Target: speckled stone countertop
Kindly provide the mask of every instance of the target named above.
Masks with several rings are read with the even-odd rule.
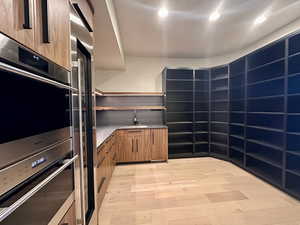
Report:
[[[137,125],[137,126],[117,125],[113,125],[115,126],[97,126],[96,133],[97,143],[97,147],[98,147],[109,137],[110,137],[113,132],[119,129],[145,129],[164,128],[168,128],[167,126],[163,125],[149,125],[141,126]]]

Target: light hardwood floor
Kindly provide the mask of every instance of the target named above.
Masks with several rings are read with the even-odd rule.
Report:
[[[117,166],[112,179],[102,206],[99,217],[100,225],[300,225],[300,202],[292,198],[250,174],[228,162],[210,158],[196,158],[194,159],[187,159],[169,160],[169,163],[128,165],[124,166]]]

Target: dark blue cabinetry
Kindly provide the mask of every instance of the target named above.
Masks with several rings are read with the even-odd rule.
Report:
[[[210,70],[211,75],[210,86],[211,95],[210,102],[210,154],[222,158],[227,157],[228,153],[228,134],[229,112],[229,73],[228,75],[229,70],[227,65],[225,66],[215,67]]]
[[[255,51],[229,64],[204,70],[187,71],[183,70],[170,71],[171,75],[166,77],[166,102],[168,109],[167,113],[171,143],[169,148],[170,152],[185,152],[189,151],[194,155],[205,152],[212,156],[228,160],[292,195],[300,199],[300,34],[293,34]],[[176,144],[181,143],[180,149]]]

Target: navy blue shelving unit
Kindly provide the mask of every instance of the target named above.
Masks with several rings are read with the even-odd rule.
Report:
[[[284,146],[285,138],[284,136],[285,98],[285,40],[282,40],[254,52],[247,56],[247,93],[246,144],[245,150],[246,152],[246,168],[269,182],[277,186],[282,186],[283,182],[283,176]]]
[[[285,91],[286,99],[286,141],[285,143],[286,151],[284,155],[285,168],[286,168],[284,176],[284,186],[290,193],[295,195],[300,198],[300,103],[300,38],[300,34],[298,34],[288,38],[286,41],[286,74],[287,72],[286,81],[286,93]]]
[[[166,103],[167,107],[166,116],[170,134],[170,144],[169,148],[170,154],[185,153],[186,156],[194,156],[207,155],[228,160],[284,191],[300,199],[300,54],[300,33],[296,33],[274,42],[243,57],[227,65],[203,70],[167,70],[164,87],[166,92]]]
[[[165,102],[167,109],[165,113],[165,117],[166,123],[169,129],[169,158],[187,157],[192,155],[194,151],[193,123],[194,121],[193,103],[194,101],[194,71],[187,69],[165,69],[164,72],[165,79],[164,86],[164,92],[166,93]]]
[[[246,73],[246,58],[244,57],[240,59],[233,62],[229,64],[229,69],[230,73],[229,75],[230,97],[230,106],[229,111],[230,109],[229,136],[229,156],[233,163],[237,164],[240,166],[244,166],[245,162],[245,123],[246,117],[245,119],[246,103],[245,99],[246,93],[245,83]]]
[[[203,69],[201,70],[195,70],[194,85],[195,83],[194,96],[194,155],[208,155],[209,149],[209,97],[210,93],[209,86],[210,71],[207,69]]]
[[[165,103],[167,109],[165,113],[165,117],[166,123],[169,129],[169,158],[191,157],[208,155],[208,143],[209,93],[209,70],[170,69],[164,69],[164,78],[163,87],[165,94],[166,92]]]
[[[228,64],[224,66],[216,67],[211,69],[210,72],[211,76],[210,77],[210,127],[209,137],[210,136],[209,142],[210,140],[210,154],[219,157],[223,158],[228,156],[228,130],[229,116],[228,112],[229,108],[229,71]]]

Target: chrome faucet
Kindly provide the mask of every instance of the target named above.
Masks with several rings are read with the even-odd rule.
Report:
[[[138,119],[137,118],[137,112],[138,111],[134,110],[134,114],[133,123],[134,125],[138,125],[139,123]]]

